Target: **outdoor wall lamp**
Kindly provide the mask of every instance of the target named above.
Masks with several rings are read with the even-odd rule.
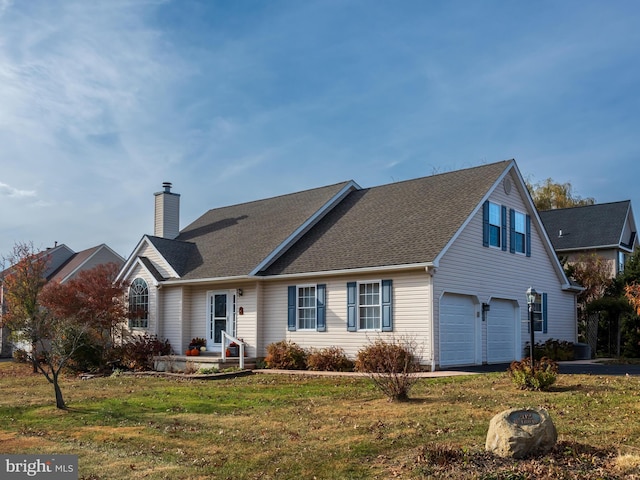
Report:
[[[530,354],[531,364],[533,368],[534,362],[534,306],[537,296],[537,292],[533,287],[529,287],[529,288],[526,292],[527,303],[529,308],[530,334]]]

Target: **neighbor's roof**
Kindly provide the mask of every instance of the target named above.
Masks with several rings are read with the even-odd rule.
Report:
[[[630,200],[617,202],[543,211],[539,212],[542,221],[555,250],[561,251],[591,249],[618,246],[633,239],[623,239],[622,237],[630,210]]]
[[[425,263],[434,261],[489,191],[513,161],[504,161],[487,165],[354,191],[299,241],[262,274],[268,275],[288,274]]]

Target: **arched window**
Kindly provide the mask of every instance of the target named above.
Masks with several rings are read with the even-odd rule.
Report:
[[[148,322],[149,292],[147,284],[143,278],[136,278],[132,283],[129,290],[129,310],[130,314],[129,325],[130,328],[148,328]]]

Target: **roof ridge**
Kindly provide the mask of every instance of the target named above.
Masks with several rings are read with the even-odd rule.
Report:
[[[575,205],[577,206],[558,208],[554,209],[540,210],[540,212],[547,212],[558,211],[569,210],[585,208],[610,205],[626,203],[630,203],[631,202],[632,201],[629,199],[624,200],[607,202],[597,203],[586,205]]]
[[[466,172],[471,170],[494,166],[501,164],[507,165],[515,160],[509,158],[509,160],[505,160],[478,165],[461,169],[452,170],[445,172],[436,173],[429,175],[424,175],[419,177],[396,181],[364,188],[362,190],[368,190],[383,187],[396,185],[404,183],[416,182],[447,175],[457,175],[463,172]]]
[[[211,208],[205,212],[205,214],[212,211],[224,209],[257,203],[263,202],[269,200],[273,200],[301,194],[307,193],[318,190],[331,188],[340,185],[348,185],[349,183],[358,184],[353,180],[344,180],[346,181],[337,182],[335,183],[307,189],[263,198],[256,199],[248,201]]]

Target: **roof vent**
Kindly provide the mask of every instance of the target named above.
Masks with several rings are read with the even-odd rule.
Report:
[[[560,238],[564,237],[563,236],[563,232],[560,228],[558,236]]]
[[[170,193],[172,185],[172,183],[170,182],[163,182],[163,184],[164,192],[169,193]]]

